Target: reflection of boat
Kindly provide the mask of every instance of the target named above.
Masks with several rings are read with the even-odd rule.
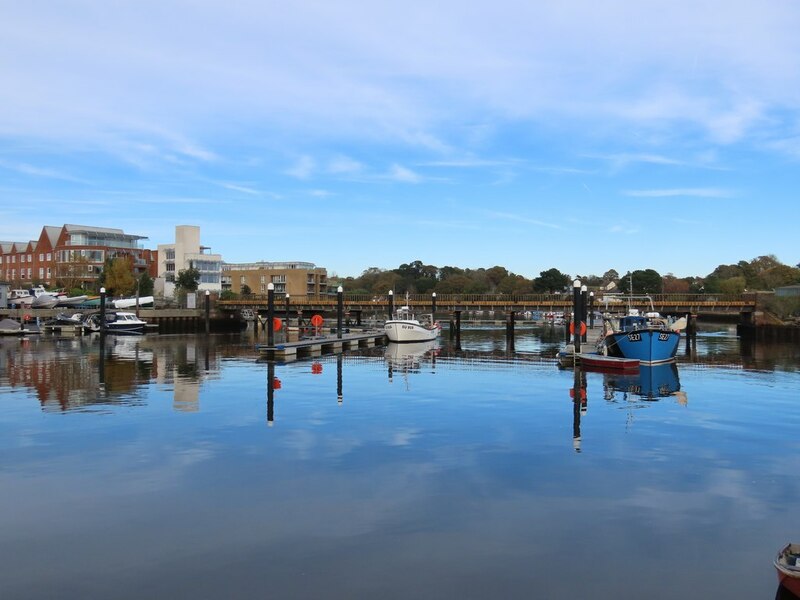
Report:
[[[434,321],[432,314],[421,315],[419,321],[414,315],[409,306],[403,306],[398,308],[393,318],[386,321],[384,327],[385,332],[390,342],[400,342],[402,343],[434,340],[439,335],[440,329],[439,324]]]
[[[638,310],[633,309],[625,316],[618,319],[605,318],[604,333],[601,343],[606,354],[610,356],[638,359],[642,364],[656,364],[674,361],[680,339],[680,334],[678,330],[656,312],[649,312],[642,316],[638,314]]]
[[[387,344],[385,351],[385,357],[388,363],[395,369],[411,370],[419,368],[423,358],[430,353],[434,353],[437,348],[435,340],[420,342],[413,342],[401,344],[391,342]]]
[[[800,597],[800,544],[789,544],[778,553],[774,561],[774,565],[776,569],[779,582],[782,586],[794,594],[795,596]]]
[[[677,366],[673,363],[656,365],[641,365],[638,373],[607,374],[604,379],[604,384],[608,390],[632,394],[647,399],[655,399],[675,395],[680,392],[680,386]]]
[[[140,334],[144,333],[147,325],[146,321],[141,320],[132,312],[113,311],[106,313],[105,329],[107,333]],[[101,331],[100,313],[93,313],[85,318],[84,323],[84,327],[90,331],[95,332]]]

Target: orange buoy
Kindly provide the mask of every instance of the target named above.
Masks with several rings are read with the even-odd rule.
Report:
[[[274,317],[273,320],[273,327],[274,331],[280,331],[282,327],[282,322],[280,318]]]
[[[315,327],[320,327],[323,323],[324,321],[322,316],[318,314],[314,314],[311,318],[311,324]]]

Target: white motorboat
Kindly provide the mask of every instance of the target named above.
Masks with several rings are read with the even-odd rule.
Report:
[[[112,311],[106,312],[105,327],[106,333],[129,334],[142,334],[146,332],[147,322],[138,318],[134,312]],[[93,313],[84,319],[84,327],[90,331],[95,332],[101,331],[101,326],[100,313]]]
[[[441,328],[439,324],[434,321],[433,314],[428,314],[420,315],[419,319],[414,315],[409,306],[405,305],[398,308],[393,317],[385,322],[384,330],[390,342],[404,343],[411,342],[419,342],[433,340],[439,335]]]
[[[51,309],[55,307],[59,303],[60,297],[54,294],[48,293],[42,293],[34,298],[31,304],[31,308]]]

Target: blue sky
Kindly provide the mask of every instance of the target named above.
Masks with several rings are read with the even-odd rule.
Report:
[[[800,9],[798,2],[574,2],[320,2],[220,1],[4,2],[0,15],[0,241],[36,239],[42,226],[69,223],[115,227],[147,237],[146,246],[172,242],[175,224],[200,225],[202,241],[229,262],[301,260],[314,262],[339,275],[356,275],[368,267],[392,268],[409,261],[476,268],[501,265],[530,278],[553,266],[571,275],[651,268],[678,276],[705,275],[719,265],[772,253],[786,265],[800,262],[798,190],[800,182]]]

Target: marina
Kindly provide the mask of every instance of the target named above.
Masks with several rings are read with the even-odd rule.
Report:
[[[793,464],[776,458],[793,454],[799,422],[795,407],[800,375],[800,352],[795,345],[743,341],[729,325],[705,326],[679,350],[675,363],[617,372],[558,366],[557,353],[564,348],[564,329],[547,326],[516,331],[514,350],[509,350],[504,327],[463,329],[459,349],[448,335],[426,343],[361,345],[271,361],[256,348],[265,338],[252,327],[237,334],[113,336],[38,336],[0,339],[0,482],[6,492],[0,500],[1,576],[8,597],[45,598],[57,587],[62,598],[170,596],[222,596],[230,576],[249,589],[268,589],[277,597],[470,597],[470,588],[484,586],[507,598],[584,596],[615,599],[660,587],[667,597],[771,598],[776,595],[775,552],[794,536],[796,524],[784,509],[798,493]],[[721,546],[735,548],[720,571],[710,573],[697,558]],[[40,558],[66,545],[72,549],[53,568],[39,569]],[[581,566],[581,578],[571,577],[561,558],[568,551]],[[575,535],[591,543],[575,553]],[[359,577],[340,577],[344,564]],[[600,589],[592,583],[599,577],[609,582]],[[656,554],[642,553],[642,547],[659,547]]]

